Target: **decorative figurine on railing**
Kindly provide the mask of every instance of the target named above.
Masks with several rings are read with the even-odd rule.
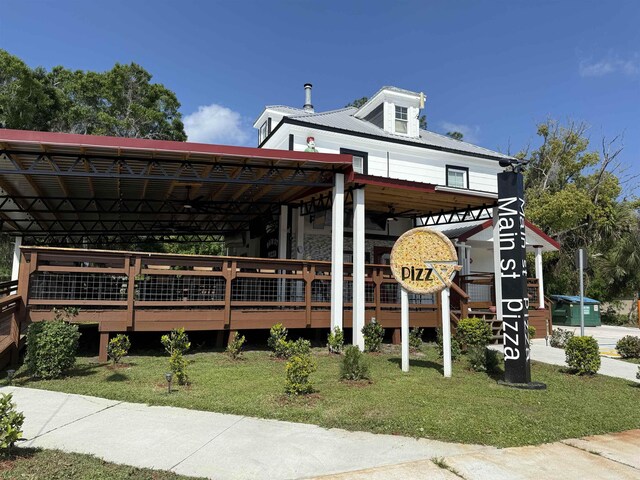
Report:
[[[305,152],[313,152],[317,153],[318,151],[316,148],[315,144],[315,140],[314,137],[310,136],[306,138],[307,143],[307,147],[305,150]]]

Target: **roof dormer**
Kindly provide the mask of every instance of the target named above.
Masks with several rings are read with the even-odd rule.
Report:
[[[419,137],[419,121],[420,109],[424,107],[424,94],[388,86],[381,89],[354,113],[355,117],[369,122],[390,133],[410,137]]]

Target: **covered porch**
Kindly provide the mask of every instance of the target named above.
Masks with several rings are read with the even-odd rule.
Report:
[[[100,331],[100,356],[104,358],[110,332],[165,331],[175,328],[218,331],[219,343],[237,330],[269,327],[280,322],[291,328],[353,328],[354,343],[364,347],[360,328],[373,317],[387,328],[400,328],[399,288],[385,263],[385,252],[400,234],[424,220],[431,225],[473,221],[488,216],[496,202],[496,194],[358,174],[350,156],[146,140],[4,130],[0,132],[0,216],[3,232],[16,238],[14,278],[17,282],[18,307],[11,311],[12,333],[23,331],[28,322],[52,319],[52,307],[80,307],[79,322],[98,323]],[[195,256],[139,252],[151,242],[208,242],[225,240],[228,256]],[[437,296],[411,296],[412,326],[437,327],[443,314]],[[450,317],[454,323],[469,313],[467,283],[461,282],[453,288]]]

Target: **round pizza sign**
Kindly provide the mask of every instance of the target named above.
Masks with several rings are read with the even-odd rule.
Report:
[[[450,286],[455,275],[461,268],[458,264],[457,252],[452,242],[443,233],[424,227],[419,227],[408,231],[398,238],[393,247],[390,260],[392,273],[397,281],[408,291],[418,294],[426,294],[438,292]]]

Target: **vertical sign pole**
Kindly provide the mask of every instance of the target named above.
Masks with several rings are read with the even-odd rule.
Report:
[[[408,292],[404,287],[400,287],[401,291],[401,342],[402,364],[402,372],[409,372],[409,309]]]
[[[442,323],[443,356],[444,372],[444,377],[449,378],[452,376],[451,338],[450,317],[450,289],[448,287],[441,291]]]
[[[579,257],[579,269],[580,301],[580,335],[583,336],[585,335],[584,328],[584,283],[583,279],[584,259],[584,249],[579,249],[578,253]]]
[[[530,371],[528,327],[528,312],[529,304],[527,288],[526,245],[524,209],[524,193],[523,176],[520,171],[506,171],[498,175],[498,192],[497,225],[499,256],[499,271],[495,271],[500,278],[502,297],[501,301],[504,338],[505,384],[529,384],[531,380]]]

